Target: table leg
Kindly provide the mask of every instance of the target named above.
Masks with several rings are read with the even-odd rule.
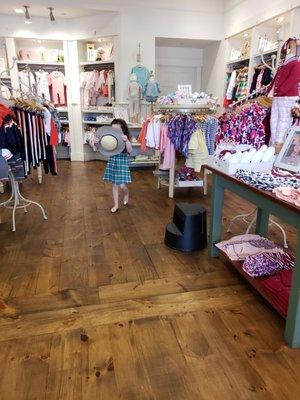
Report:
[[[298,240],[295,259],[295,264],[293,272],[292,283],[290,295],[289,300],[288,312],[285,330],[285,339],[288,345],[293,348],[300,348],[300,228],[298,231],[297,242]]]
[[[215,246],[215,243],[217,243],[221,240],[222,218],[223,209],[224,189],[220,183],[220,177],[215,174],[213,174],[212,194],[211,205],[210,227],[209,242],[209,252],[210,256],[214,257],[218,257],[218,251]]]
[[[266,237],[268,233],[269,217],[269,213],[263,209],[259,208],[257,210],[256,229],[256,234],[258,234],[261,236]]]

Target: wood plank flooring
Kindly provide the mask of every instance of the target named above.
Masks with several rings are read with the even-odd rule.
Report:
[[[201,189],[178,191],[175,200],[168,199],[165,189],[157,191],[152,172],[148,170],[134,171],[129,208],[123,208],[115,215],[110,214],[111,198],[110,187],[101,180],[104,165],[100,162],[76,163],[60,161],[58,177],[46,176],[43,185],[38,185],[35,175],[22,184],[22,190],[26,196],[41,202],[45,207],[50,220],[43,221],[38,211],[32,207],[27,215],[17,212],[17,232],[11,232],[10,213],[1,209],[0,247],[0,400],[209,400],[297,400],[300,392],[300,350],[291,350],[283,343],[284,321],[223,259],[210,259],[206,250],[190,254],[184,254],[168,249],[163,243],[165,225],[171,218],[175,201],[199,202],[209,208],[210,196],[204,197]],[[227,194],[224,216],[224,232],[230,218],[237,213],[251,211],[251,205],[234,196]],[[281,242],[280,233],[271,227],[269,238]],[[295,248],[295,232],[287,227],[291,248]],[[244,233],[245,226],[240,221],[234,228],[234,234]]]

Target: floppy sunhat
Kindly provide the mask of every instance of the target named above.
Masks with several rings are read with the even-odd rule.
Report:
[[[101,154],[105,156],[111,156],[119,154],[125,149],[125,143],[122,137],[122,132],[119,130],[110,126],[104,126],[96,130],[95,135],[99,142],[98,149]]]

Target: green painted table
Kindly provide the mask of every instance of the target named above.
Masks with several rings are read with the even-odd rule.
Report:
[[[291,225],[297,229],[297,247],[295,257],[295,264],[289,301],[288,313],[286,321],[285,336],[286,341],[290,347],[296,348],[300,348],[300,209],[294,205],[278,199],[275,195],[267,191],[261,190],[247,184],[212,167],[206,166],[206,168],[212,172],[213,185],[212,189],[211,214],[209,240],[209,252],[212,257],[216,257],[220,254],[214,244],[222,240],[221,236],[224,193],[225,188],[257,206],[257,210],[256,233],[262,236],[267,236],[269,221],[269,215],[271,214],[277,217],[286,223]]]

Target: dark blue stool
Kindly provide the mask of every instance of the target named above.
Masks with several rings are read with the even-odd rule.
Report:
[[[197,204],[181,203],[176,203],[173,217],[173,221],[167,225],[165,235],[165,243],[168,247],[185,252],[190,252],[203,249],[207,246],[207,234],[206,213],[206,209],[202,206]]]

